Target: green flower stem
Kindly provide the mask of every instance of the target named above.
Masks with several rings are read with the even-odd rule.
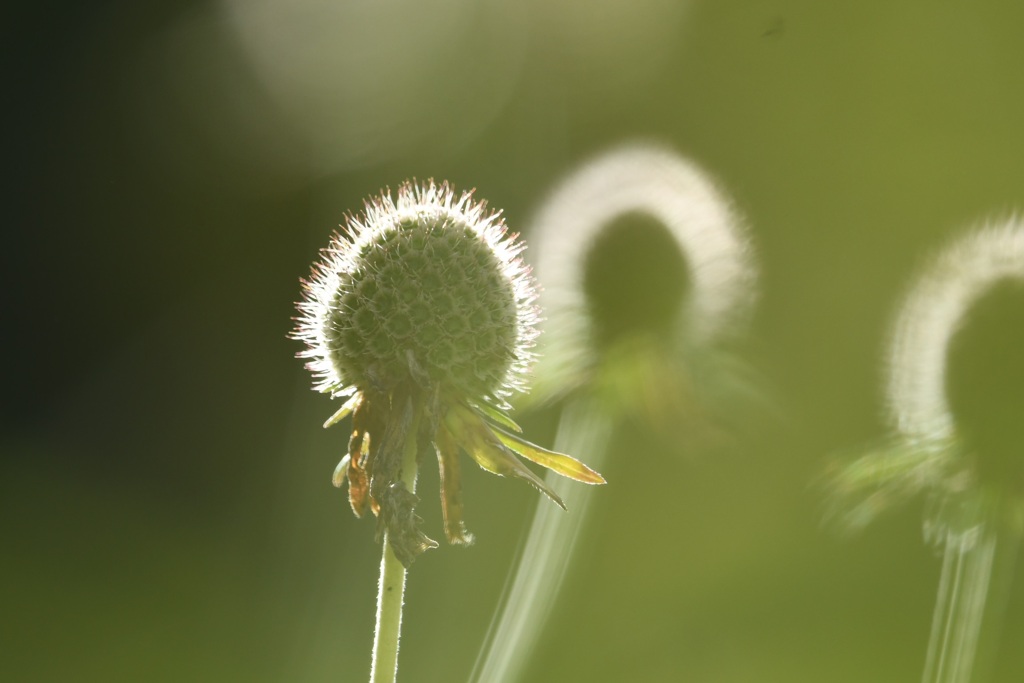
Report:
[[[384,537],[377,607],[376,624],[370,679],[371,683],[395,683],[397,671],[397,663],[406,577],[406,569],[396,557],[389,542],[388,533],[384,532]],[[422,407],[418,403],[414,407],[413,417],[406,436],[403,452],[401,480],[409,491],[415,493],[417,473],[417,439]]]
[[[964,683],[987,680],[995,651],[1020,539],[1019,533],[1002,525],[1000,520],[991,520],[966,532],[949,530],[945,543],[945,552],[922,683]]]

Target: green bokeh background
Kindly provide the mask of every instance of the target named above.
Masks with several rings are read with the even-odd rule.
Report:
[[[854,538],[841,538],[820,526],[821,499],[813,484],[829,454],[854,451],[885,436],[881,374],[886,334],[897,300],[924,259],[975,220],[1024,207],[1024,5],[1018,2],[810,1],[445,3],[448,37],[426,61],[408,98],[389,89],[404,65],[420,65],[414,13],[401,2],[387,3],[388,21],[353,2],[337,41],[361,35],[373,53],[339,72],[299,21],[271,25],[268,52],[235,29],[239,4],[161,2],[23,3],[4,21],[11,216],[4,234],[4,409],[0,418],[0,679],[12,681],[362,681],[368,672],[378,561],[371,521],[354,519],[329,477],[345,443],[344,431],[319,429],[335,406],[312,391],[288,333],[299,279],[336,225],[368,195],[411,176],[445,178],[486,198],[522,231],[556,181],[596,153],[634,139],[659,142],[697,161],[715,177],[746,217],[762,270],[761,297],[742,356],[765,377],[777,418],[761,419],[739,448],[711,456],[627,427],[617,438],[603,488],[552,619],[526,669],[530,681],[905,682],[920,676],[940,562],[921,540],[919,500]],[[479,540],[471,550],[443,547],[417,561],[409,581],[399,680],[409,683],[467,680],[536,500],[535,490],[465,468],[466,521]],[[993,681],[1024,681],[1024,576],[1017,574]],[[265,66],[292,51],[317,67],[276,86]],[[436,475],[428,469],[421,481],[427,529],[440,535]],[[550,444],[557,415],[540,410],[521,420],[534,440]],[[329,144],[350,128],[347,146]]]

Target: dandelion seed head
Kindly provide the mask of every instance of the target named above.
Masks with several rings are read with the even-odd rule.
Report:
[[[489,211],[485,203],[473,201],[471,192],[456,195],[447,184],[405,182],[394,197],[389,190],[366,202],[362,214],[347,217],[343,235],[335,234],[305,286],[294,336],[307,344],[301,355],[316,378],[315,389],[335,395],[349,395],[363,388],[385,393],[408,380],[473,400],[486,400],[502,408],[511,392],[522,387],[536,333],[535,291],[529,271],[520,256],[523,246],[507,229],[498,212]]]

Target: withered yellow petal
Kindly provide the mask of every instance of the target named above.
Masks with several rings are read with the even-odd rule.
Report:
[[[548,450],[498,428],[492,426],[492,431],[503,444],[516,453],[532,461],[557,473],[577,481],[590,484],[605,484],[606,480],[600,474],[574,458],[568,455]]]

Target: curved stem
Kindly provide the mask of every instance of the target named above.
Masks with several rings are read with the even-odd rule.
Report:
[[[397,670],[397,663],[406,575],[406,569],[396,557],[391,547],[387,533],[385,530],[378,595],[375,636],[374,640],[370,678],[371,683],[395,683]],[[417,475],[417,460],[418,428],[422,410],[417,401],[413,408],[413,416],[405,437],[402,460],[401,480],[409,491],[414,493]]]
[[[525,541],[520,550],[516,569],[509,576],[502,599],[503,609],[496,612],[470,678],[475,683],[513,683],[520,679],[530,655],[540,639],[549,614],[567,572],[576,541],[583,527],[591,496],[587,487],[573,486],[567,479],[549,474],[546,480],[570,508],[568,514],[545,500],[540,500]],[[560,419],[554,448],[560,452],[586,453],[590,465],[600,468],[606,457],[614,420],[597,401],[580,399],[566,406]]]

